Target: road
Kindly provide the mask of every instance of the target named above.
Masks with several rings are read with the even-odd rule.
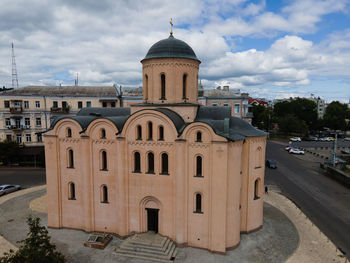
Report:
[[[293,201],[310,219],[316,226],[332,240],[339,249],[343,251],[347,258],[350,259],[350,189],[323,175],[319,169],[319,163],[314,161],[307,161],[304,159],[290,154],[284,150],[284,146],[279,143],[269,141],[267,147],[266,158],[276,160],[278,167],[275,171],[266,167],[265,185],[275,185],[279,186],[283,194]]]
[[[0,185],[5,184],[18,184],[22,186],[24,188],[26,188],[34,186],[46,184],[46,182],[45,169],[29,168],[0,168]]]

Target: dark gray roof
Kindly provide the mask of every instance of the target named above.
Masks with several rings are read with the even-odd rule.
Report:
[[[231,116],[231,108],[226,106],[198,106],[196,118],[195,118],[194,122],[200,122],[208,124],[213,129],[215,133],[232,141],[243,140],[247,137],[260,136],[265,136],[266,133],[257,129],[241,118]],[[50,130],[54,127],[59,120],[66,118],[72,119],[78,122],[82,129],[82,131],[85,131],[91,122],[96,119],[107,119],[114,123],[120,133],[123,128],[125,123],[130,116],[130,108],[85,108],[78,112],[76,116],[59,116],[54,119],[51,125]],[[191,123],[185,123],[181,116],[174,111],[166,108],[156,108],[151,110],[160,112],[168,117],[173,123],[176,128],[179,136],[186,126]],[[147,108],[140,111],[148,110]]]
[[[174,38],[172,34],[166,39],[164,39],[159,41],[153,45],[152,46],[149,50],[144,59],[159,58],[187,58],[199,61],[199,60],[196,56],[193,50],[188,44],[181,40]]]
[[[155,110],[164,114],[172,121],[176,128],[178,132],[184,127],[185,123],[181,116],[177,113],[169,109],[165,108],[157,108],[153,110]]]
[[[119,95],[116,87],[112,86],[28,86],[26,87],[20,88],[1,92],[0,95],[5,96],[41,96],[76,97],[116,97]]]
[[[95,119],[104,118],[109,120],[113,122],[119,131],[121,131],[126,121],[130,115],[130,108],[84,108],[78,112],[76,116],[59,116],[55,118],[52,122],[49,130],[53,129],[53,128],[59,120],[67,118],[72,119],[78,122],[82,129],[82,131],[85,131],[90,123]]]
[[[253,126],[244,120],[240,118],[231,116],[231,108],[227,106],[199,106],[197,111],[197,115],[194,122],[202,122],[207,124],[212,127],[215,133],[228,139],[233,141],[242,140],[246,137],[259,136],[265,136],[266,133],[253,127]]]

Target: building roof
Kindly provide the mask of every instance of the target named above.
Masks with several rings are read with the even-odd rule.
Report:
[[[265,136],[266,133],[255,128],[247,122],[240,118],[231,116],[231,108],[226,106],[198,106],[196,118],[195,118],[194,122],[200,122],[208,124],[213,129],[215,133],[226,138],[231,141],[242,140],[247,137],[258,136]],[[72,119],[78,122],[82,129],[82,132],[86,130],[90,123],[96,119],[107,119],[114,123],[114,124],[120,132],[123,128],[125,123],[131,115],[130,114],[130,108],[84,108],[78,112],[76,116],[60,116],[55,118],[50,126],[50,130],[53,129],[57,122],[62,119]],[[190,124],[185,122],[179,114],[172,110],[165,108],[157,108],[153,109],[142,109],[145,110],[152,110],[160,112],[167,116],[173,123],[176,128],[179,135],[182,133],[186,126]]]
[[[195,60],[200,61],[196,56],[193,50],[188,44],[181,40],[177,39],[171,34],[170,35],[167,39],[165,39],[161,40],[151,46],[151,47],[143,60],[147,59],[156,58],[187,58]]]
[[[244,120],[240,118],[231,116],[231,108],[227,106],[199,106],[195,120],[195,122],[202,122],[207,124],[212,127],[215,133],[228,139],[232,141],[242,140],[246,137],[262,136],[266,136],[266,133],[253,127],[253,126]]]
[[[69,97],[116,97],[119,95],[118,91],[115,86],[29,86],[21,88],[15,89],[0,92],[0,96],[38,96]]]

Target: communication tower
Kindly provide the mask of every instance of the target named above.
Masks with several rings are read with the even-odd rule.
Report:
[[[12,49],[12,88],[17,88],[19,87],[18,82],[18,78],[16,66],[14,50],[14,45],[12,41],[11,45]]]

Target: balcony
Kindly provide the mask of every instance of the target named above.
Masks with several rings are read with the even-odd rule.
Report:
[[[15,131],[19,131],[22,130],[27,129],[28,126],[22,125],[9,125],[11,126],[6,126],[7,128]]]
[[[13,114],[21,114],[23,110],[22,107],[11,107],[10,109],[10,113]]]
[[[70,107],[51,107],[51,113],[62,114],[68,114],[70,110]]]

